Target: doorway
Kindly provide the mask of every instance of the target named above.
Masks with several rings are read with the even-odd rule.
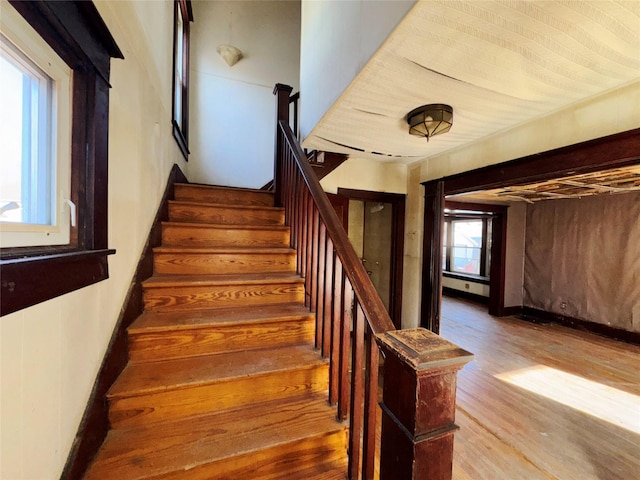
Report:
[[[357,254],[363,263],[396,328],[401,328],[402,280],[402,264],[403,258],[405,195],[338,188],[338,195],[348,200],[348,226],[346,230]]]

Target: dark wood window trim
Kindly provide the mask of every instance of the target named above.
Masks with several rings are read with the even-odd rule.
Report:
[[[190,23],[193,22],[193,14],[191,0],[174,0],[174,23],[172,93],[172,119],[173,135],[186,161],[188,161],[189,149],[188,145],[189,135],[189,90],[190,40]],[[177,52],[178,38],[178,14],[179,10],[182,15],[183,22],[182,39],[182,83],[180,109],[177,108],[176,87]],[[180,118],[178,118],[178,109],[180,112]]]
[[[466,279],[480,283],[489,283],[489,277],[487,273],[488,231],[489,217],[485,215],[467,215],[445,214],[445,223],[444,228],[447,232],[447,244],[442,247],[447,249],[446,258],[446,268],[443,268],[443,276],[451,278],[457,278]],[[453,254],[453,223],[457,221],[464,221],[471,220],[482,221],[482,242],[479,261],[480,273],[476,274],[469,273],[465,274],[451,270],[452,266],[451,261]]]
[[[67,64],[73,71],[71,172],[71,197],[77,208],[77,225],[71,229],[71,244],[62,246],[9,248],[0,250],[0,315],[5,315],[108,278],[107,256],[116,252],[107,246],[108,168],[108,131],[110,59],[123,56],[93,3],[88,1],[21,1],[9,0],[11,4]]]

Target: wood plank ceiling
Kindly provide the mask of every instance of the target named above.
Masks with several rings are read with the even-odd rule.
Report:
[[[305,147],[385,161],[413,162],[469,143],[546,115],[575,103],[633,83],[640,85],[640,1],[591,0],[573,1],[447,1],[426,0],[418,2],[311,133],[304,141]],[[447,103],[454,108],[454,125],[449,133],[427,141],[407,134],[406,113],[418,106],[431,103]]]

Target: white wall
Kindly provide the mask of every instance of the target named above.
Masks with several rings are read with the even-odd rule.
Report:
[[[419,325],[419,318],[421,277],[419,273],[422,260],[421,246],[411,240],[410,235],[421,240],[423,225],[423,182],[549,150],[629,130],[640,127],[640,81],[579,103],[534,121],[497,134],[472,144],[412,164],[408,167],[407,204],[407,243],[413,242],[414,248],[405,252],[403,315],[403,328]],[[515,298],[523,296],[515,290],[505,293],[505,307],[518,304]],[[514,274],[520,268],[507,259],[507,270]]]
[[[308,134],[361,70],[375,52],[416,2],[416,0],[372,1],[368,0],[338,0],[332,1],[304,0],[302,4],[300,71],[301,103],[301,127],[302,139]]]
[[[275,127],[275,100],[273,90],[276,83],[289,84],[297,92],[299,83],[300,1],[193,1],[194,21],[192,25],[190,112],[190,181],[201,183],[260,188],[273,178],[273,147]],[[230,44],[244,52],[244,58],[230,68],[215,50],[220,44]]]
[[[106,0],[93,0],[123,53],[126,60],[112,60],[109,154],[109,247],[118,250],[109,260],[110,279],[4,317],[0,322],[0,345],[1,377],[0,412],[1,418],[0,479],[58,479],[61,473],[130,283],[173,163],[178,163],[186,174],[186,168],[171,132],[171,87],[173,8],[172,2],[114,2]]]

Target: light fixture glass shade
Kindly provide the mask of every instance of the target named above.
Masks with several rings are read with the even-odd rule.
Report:
[[[453,116],[453,111],[451,106],[443,104],[429,104],[417,108],[410,112],[407,117],[407,121],[410,127],[409,133],[413,135],[426,137],[428,141],[430,137],[447,132],[451,129]]]

